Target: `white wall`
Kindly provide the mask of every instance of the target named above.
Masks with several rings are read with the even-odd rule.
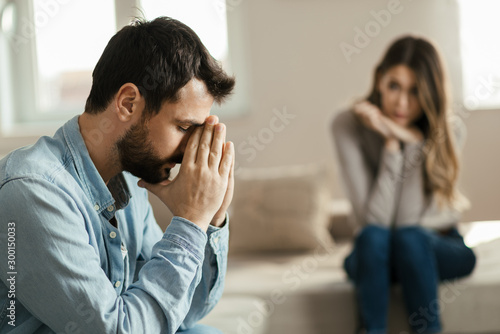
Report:
[[[324,161],[335,166],[334,152],[329,127],[333,114],[348,107],[354,99],[364,96],[370,87],[374,67],[391,41],[402,34],[418,34],[434,41],[442,53],[448,69],[454,100],[461,102],[461,71],[460,67],[458,5],[454,0],[401,0],[390,20],[359,54],[354,54],[349,64],[339,47],[342,42],[354,45],[355,27],[364,28],[376,21],[370,11],[386,10],[395,2],[386,0],[360,1],[339,0],[335,1],[319,0],[242,0],[233,2],[233,6],[229,8],[229,15],[241,15],[248,39],[243,41],[249,54],[247,67],[251,74],[250,86],[251,102],[250,112],[242,119],[223,119],[228,125],[229,138],[236,143],[239,167],[261,167],[287,165]],[[464,154],[463,188],[473,203],[473,207],[463,219],[469,220],[500,219],[500,206],[497,201],[500,196],[500,175],[494,172],[500,170],[500,155],[495,153],[500,143],[500,110],[466,112],[463,118],[468,128],[468,140]],[[273,139],[269,130],[274,115],[272,110],[284,110],[296,116],[280,131],[275,130]],[[268,144],[258,141],[259,150],[254,149],[255,156],[251,153],[249,136],[259,137],[259,133]],[[338,181],[331,185],[337,198],[343,195]],[[272,124],[279,130],[280,122]]]

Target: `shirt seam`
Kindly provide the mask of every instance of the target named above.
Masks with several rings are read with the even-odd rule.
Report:
[[[203,262],[203,256],[200,256],[193,251],[194,247],[190,247],[193,245],[190,242],[175,234],[171,234],[169,235],[165,235],[164,239],[169,242],[171,242],[177,245],[186,251],[190,253],[198,260],[199,264]]]

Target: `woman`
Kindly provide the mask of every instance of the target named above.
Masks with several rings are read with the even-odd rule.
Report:
[[[363,332],[371,334],[386,333],[390,283],[401,284],[410,327],[417,333],[439,333],[441,329],[439,314],[438,281],[461,277],[470,274],[475,264],[475,254],[464,243],[456,228],[461,212],[468,204],[457,188],[459,165],[457,148],[462,146],[464,139],[463,128],[458,127],[452,132],[450,128],[443,68],[436,49],[426,40],[406,36],[394,42],[375,71],[373,86],[367,99],[354,105],[353,110],[337,115],[333,125],[334,136],[342,172],[359,230],[352,253],[345,260],[344,267],[350,279],[355,282]]]

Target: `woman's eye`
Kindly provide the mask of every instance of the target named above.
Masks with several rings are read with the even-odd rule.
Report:
[[[190,127],[185,128],[180,126],[178,126],[179,131],[183,132],[184,133],[188,132],[189,128]]]
[[[411,89],[410,93],[415,96],[419,95],[418,94],[418,92],[417,88],[412,88],[414,89]]]
[[[389,89],[394,90],[398,89],[399,87],[399,85],[398,84],[394,82],[390,82],[389,85]]]

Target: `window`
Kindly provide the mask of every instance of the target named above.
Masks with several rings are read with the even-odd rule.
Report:
[[[35,104],[34,109],[38,114],[29,113],[24,115],[23,120],[31,120],[45,117],[50,113],[60,115],[74,114],[82,111],[82,105],[86,99],[91,87],[91,77],[92,71],[107,43],[115,32],[115,14],[113,1],[105,0],[70,1],[58,7],[54,6],[52,10],[47,6],[48,2],[44,0],[33,0],[35,22],[40,21],[39,27],[35,31],[35,67],[38,74],[35,78]],[[42,24],[46,20],[48,24]]]
[[[171,1],[145,0],[141,1],[142,10],[146,19],[151,20],[159,16],[168,16],[176,19],[184,23],[193,29],[213,56],[213,57],[222,62],[226,70],[228,69],[228,47],[227,24],[226,15],[221,15],[221,7],[213,4],[220,2],[222,5],[222,14],[225,13],[225,2],[221,1],[193,0]]]
[[[463,99],[465,107],[470,110],[485,109],[500,109],[500,64],[498,60],[500,59],[500,44],[498,41],[498,31],[500,31],[500,20],[498,20],[498,13],[500,13],[500,1],[496,0],[478,0],[474,1],[466,0],[459,0],[460,11],[462,68],[463,78]]]
[[[191,27],[195,31],[214,58],[220,61],[226,72],[237,76],[237,83],[234,93],[230,99],[221,106],[215,105],[212,109],[212,113],[225,117],[233,117],[247,112],[249,96],[247,86],[248,74],[245,70],[244,44],[240,41],[244,40],[238,30],[240,22],[238,16],[238,11],[231,10],[230,15],[226,15],[226,0],[191,0],[173,1],[141,0],[141,9],[146,19],[153,19],[159,16],[168,16],[177,19]],[[229,18],[231,25],[232,29],[228,30],[228,22]],[[232,48],[227,47],[230,40]],[[231,37],[230,32],[234,33]]]
[[[5,51],[0,55],[2,79],[0,86],[2,96],[7,102],[0,105],[2,118],[1,122],[3,134],[17,132],[18,124],[41,124],[57,121],[61,123],[73,115],[81,112],[91,85],[91,72],[108,40],[115,32],[115,23],[114,2],[110,0],[69,1],[65,0],[33,0],[9,2],[1,13],[2,27],[0,34],[1,48]]]
[[[168,16],[178,19],[193,28],[215,58],[219,60],[229,73],[241,72],[242,62],[232,62],[228,46],[228,31],[224,0],[184,0],[180,1],[134,0],[130,1],[104,0],[71,1],[65,0],[26,0],[20,1],[0,0],[0,129],[4,135],[15,132],[20,128],[27,129],[30,124],[40,125],[44,122],[59,126],[73,115],[81,113],[91,86],[91,73],[107,43],[116,30],[131,20],[134,16],[143,14],[148,20],[160,16]],[[245,80],[238,80],[238,91],[228,103],[221,107],[214,106],[214,113],[233,116],[245,111],[247,91],[241,82]]]

